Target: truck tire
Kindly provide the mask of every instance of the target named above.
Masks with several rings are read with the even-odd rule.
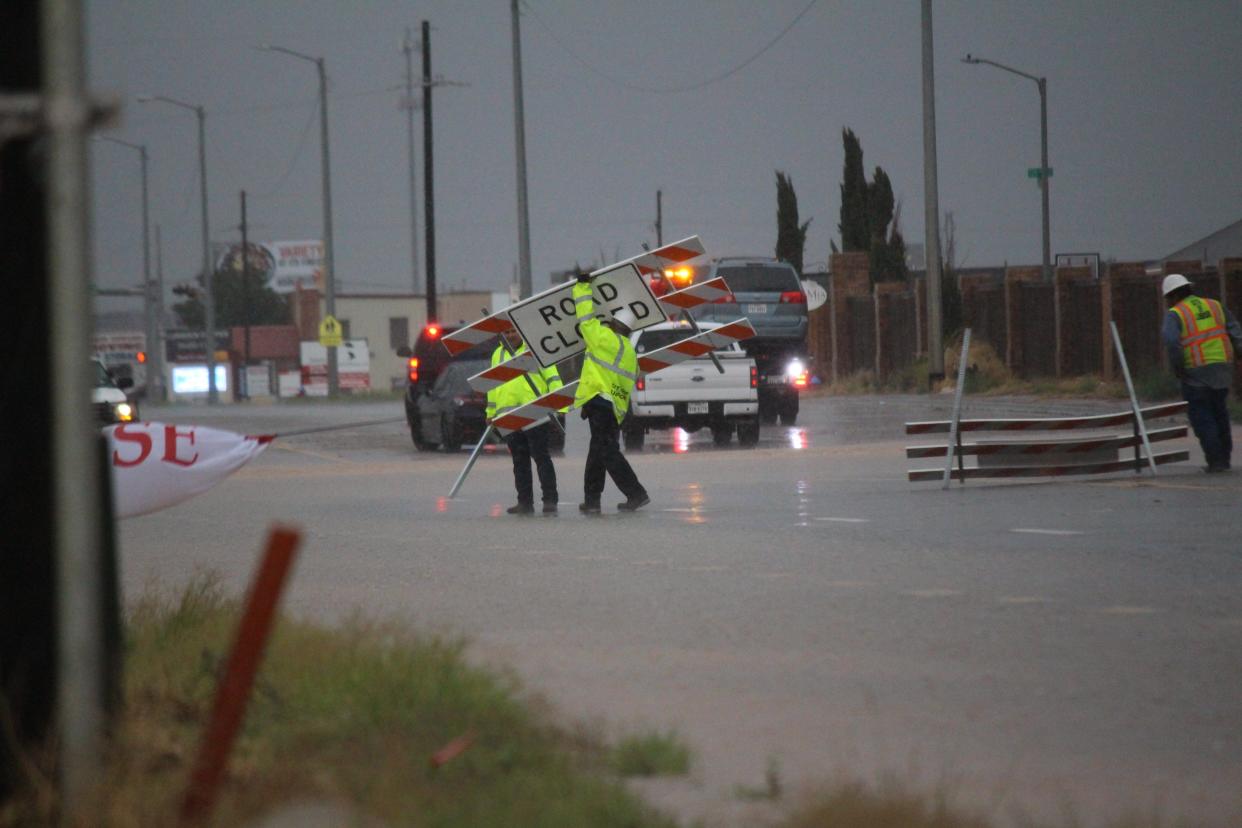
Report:
[[[790,426],[795,424],[797,419],[799,408],[799,399],[796,394],[782,402],[780,409],[779,416],[782,425]]]
[[[421,432],[421,428],[416,421],[410,424],[410,433],[413,444],[418,451],[423,452],[433,450],[436,446],[426,441],[423,437]]]
[[[760,425],[759,418],[757,415],[753,420],[738,425],[737,430],[738,441],[741,446],[748,447],[752,447],[758,444],[760,433]]]
[[[627,452],[641,452],[643,448],[645,437],[645,430],[640,426],[635,427],[627,427],[623,432],[624,447]]]
[[[442,447],[447,452],[459,452],[463,443],[459,426],[455,417],[451,417],[448,415],[442,415],[441,422]]]
[[[733,433],[733,426],[729,424],[724,424],[719,426],[713,426],[712,431],[713,441],[716,446],[727,446],[731,441]]]

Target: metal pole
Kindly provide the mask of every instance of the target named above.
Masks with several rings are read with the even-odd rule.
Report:
[[[968,360],[971,329],[967,327],[964,331],[962,350],[959,360],[958,372],[953,411],[950,426],[950,432],[947,450],[947,457],[943,480],[942,490],[950,487],[955,448],[959,439],[958,433],[966,367]],[[962,472],[960,482],[964,485],[966,477]]]
[[[519,288],[520,298],[528,298],[532,293],[532,285],[526,162],[522,70],[520,39],[520,20],[518,0],[511,0],[515,126],[515,137],[517,174],[519,257]]]
[[[1040,77],[1037,81],[1040,97],[1041,141],[1041,170],[1040,175],[1042,222],[1042,271],[1045,284],[1053,279],[1051,266],[1050,247],[1049,190],[1049,177],[1047,131],[1047,113],[1046,78]]]
[[[928,311],[928,372],[929,390],[935,381],[944,378],[942,279],[939,231],[936,131],[935,124],[934,53],[931,0],[922,0],[922,80],[924,173],[925,189],[924,194],[926,267]]]
[[[335,317],[335,279],[331,184],[326,72],[324,58],[316,58],[315,62],[318,69],[321,124],[321,169],[323,196],[324,272],[326,314]],[[337,346],[327,346],[328,396],[332,398],[339,395],[338,356]]]
[[[246,400],[250,398],[248,385],[249,381],[248,368],[251,357],[251,331],[250,327],[251,313],[250,278],[248,250],[248,227],[246,205],[246,193],[243,188],[240,193],[242,256],[242,281],[244,332],[244,347],[241,382],[238,384],[244,388]]]
[[[208,405],[215,405],[218,401],[218,393],[215,370],[215,331],[214,282],[213,265],[211,259],[208,214],[208,199],[205,152],[205,109],[201,106],[194,107],[198,120],[198,127],[201,205],[201,223],[204,287],[205,330],[206,336],[205,352],[208,375]]]
[[[466,477],[474,465],[481,450],[486,441],[493,430],[493,426],[489,424],[473,450],[466,464],[453,485],[448,496],[449,500],[455,497],[464,482]]]
[[[409,175],[411,242],[412,290],[416,295],[420,288],[420,268],[419,257],[415,138],[414,116],[415,104],[413,92],[414,87],[413,72],[413,52],[415,48],[411,29],[406,27],[403,45],[406,73],[406,98],[404,103],[407,111],[407,140]]]
[[[422,39],[424,175],[425,252],[426,258],[426,318],[429,323],[437,320],[437,310],[435,254],[434,207],[433,189],[432,86],[429,37],[430,29],[429,21],[424,20],[421,24]]]
[[[157,223],[155,227],[156,294],[157,337],[159,341],[153,346],[157,355],[157,368],[160,378],[161,401],[167,401],[167,387],[165,382],[166,360],[166,338],[164,328],[164,315],[165,311],[164,300],[164,278],[162,254],[162,232],[161,225]]]
[[[1157,469],[1135,390],[1133,385],[1122,345],[1115,322],[1110,319],[1110,329],[1113,341],[1128,391],[1133,414],[1141,439],[1144,448],[1147,454],[1148,462],[1153,476],[1157,476]]]
[[[142,191],[143,280],[144,288],[144,309],[147,359],[146,368],[146,380],[147,394],[154,399],[163,400],[163,376],[159,366],[163,363],[155,358],[158,337],[156,319],[156,306],[155,287],[151,278],[149,217],[148,158],[146,146],[140,145],[140,156]]]
[[[46,0],[41,6],[44,114],[48,136],[47,168],[49,249],[50,391],[56,570],[57,574],[58,686],[57,704],[60,734],[61,812],[66,823],[81,818],[85,797],[100,780],[105,723],[101,541],[106,526],[99,483],[102,469],[98,432],[91,416],[90,315],[90,273],[89,168],[86,146],[90,108],[86,95],[81,6],[77,0]]]
[[[657,236],[657,247],[663,247],[662,236],[662,191],[657,189],[656,200],[656,219],[655,228]]]

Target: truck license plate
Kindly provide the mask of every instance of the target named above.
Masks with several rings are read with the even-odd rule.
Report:
[[[766,304],[747,304],[745,307],[745,313],[750,314],[767,314],[768,309]]]
[[[709,404],[706,402],[691,402],[687,404],[687,414],[706,414],[709,410]]]

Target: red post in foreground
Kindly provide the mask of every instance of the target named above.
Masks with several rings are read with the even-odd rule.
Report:
[[[300,532],[290,528],[274,527],[269,536],[265,553],[250,590],[224,675],[218,688],[212,711],[180,812],[181,824],[192,825],[204,822],[211,812],[231,749],[241,723],[263,652],[273,624],[277,604],[301,537]]]

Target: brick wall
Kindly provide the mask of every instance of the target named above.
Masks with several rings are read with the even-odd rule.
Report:
[[[830,258],[830,270],[833,276],[830,295],[832,340],[831,356],[832,378],[834,382],[855,371],[870,368],[867,364],[854,366],[852,356],[855,344],[849,334],[851,327],[850,298],[870,298],[870,284],[869,255],[863,252],[833,253]]]

